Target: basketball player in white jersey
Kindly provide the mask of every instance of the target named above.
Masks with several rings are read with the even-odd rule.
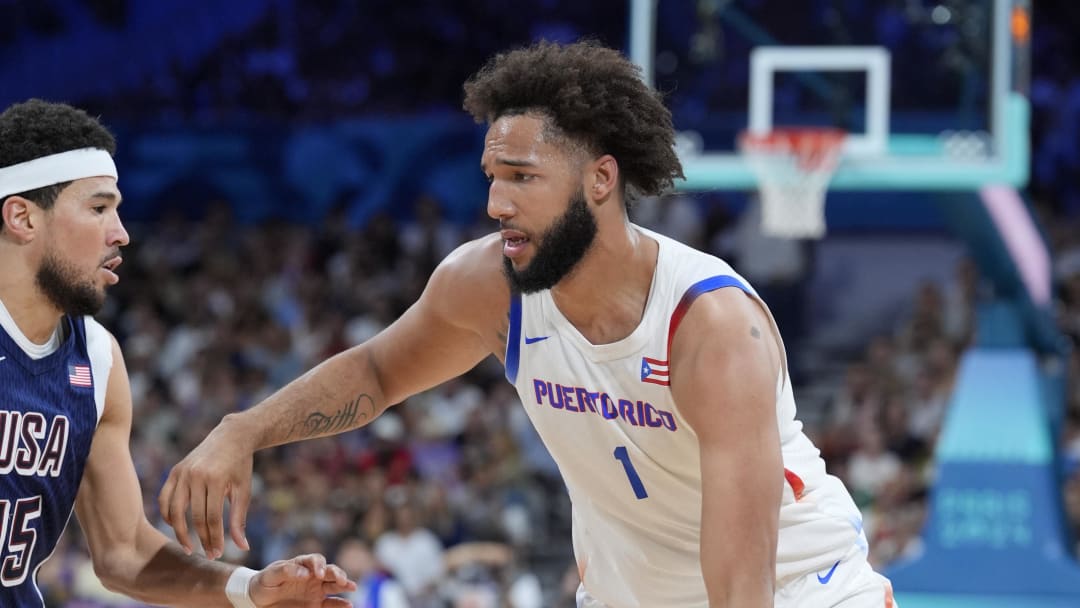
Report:
[[[91,553],[94,571],[106,587],[147,603],[196,607],[316,607],[349,606],[345,600],[326,596],[356,589],[338,566],[328,566],[319,554],[278,561],[258,573],[190,554],[155,528],[144,516],[141,490],[128,446],[133,411],[129,381],[117,340],[91,317],[103,305],[106,287],[120,281],[116,272],[128,235],[117,213],[121,200],[113,158],[114,138],[97,120],[68,105],[32,100],[11,106],[0,115],[0,393],[0,606],[11,608],[45,607],[36,583],[37,570],[54,549],[74,508]]]
[[[889,583],[869,568],[859,513],[840,481],[826,474],[817,450],[800,430],[778,330],[754,290],[724,262],[630,223],[626,206],[636,194],[659,194],[681,175],[670,114],[630,62],[616,52],[586,42],[565,46],[543,43],[495,57],[465,85],[465,109],[489,126],[480,165],[490,182],[487,212],[500,223],[500,231],[462,246],[439,265],[422,296],[400,319],[370,341],[331,358],[249,411],[227,416],[199,447],[173,469],[159,499],[162,510],[181,538],[187,538],[186,509],[192,508],[200,541],[214,552],[224,545],[223,501],[232,501],[231,535],[241,543],[254,450],[360,427],[393,404],[467,371],[491,353],[499,357],[527,412],[561,469],[573,503],[573,544],[580,574],[579,607],[800,607],[886,608],[893,603]]]

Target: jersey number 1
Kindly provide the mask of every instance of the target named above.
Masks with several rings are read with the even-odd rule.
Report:
[[[623,467],[637,499],[646,499],[648,495],[640,478],[630,459],[629,455],[625,446],[618,446],[614,451],[614,458],[622,463]]]

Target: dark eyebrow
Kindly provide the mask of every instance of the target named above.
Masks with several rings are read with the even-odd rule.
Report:
[[[538,165],[531,161],[525,160],[505,158],[500,158],[496,160],[497,164],[501,164],[518,167],[534,167]]]
[[[115,201],[119,207],[120,203],[121,205],[122,199],[112,192],[100,191],[90,195],[89,199],[94,199],[96,198],[101,199],[106,199],[109,201]]]
[[[502,157],[497,157],[495,161],[495,165],[504,165],[516,167],[538,167],[537,163],[527,160]],[[487,171],[487,166],[482,163],[481,166],[481,170],[486,173]]]

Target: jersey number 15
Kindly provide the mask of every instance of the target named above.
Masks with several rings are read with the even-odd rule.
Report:
[[[37,538],[37,531],[31,521],[41,516],[42,497],[38,496],[16,500],[12,507],[12,501],[0,498],[0,555],[4,556],[0,565],[0,584],[5,587],[12,587],[22,584],[26,579]]]

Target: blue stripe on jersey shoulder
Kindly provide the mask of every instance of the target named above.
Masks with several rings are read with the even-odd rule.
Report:
[[[726,287],[736,287],[751,295],[755,295],[753,291],[745,284],[736,277],[728,275],[717,275],[699,281],[691,286],[687,291],[684,297],[691,299],[691,300],[705,293]]]
[[[509,326],[507,338],[507,345],[505,355],[505,375],[511,384],[515,384],[518,371],[520,345],[522,308],[521,293],[514,290],[511,294],[509,317]]]

